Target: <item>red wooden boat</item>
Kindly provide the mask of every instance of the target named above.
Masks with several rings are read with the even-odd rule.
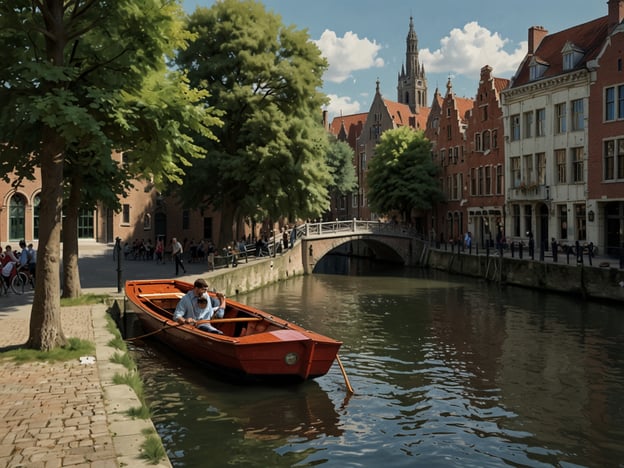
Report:
[[[171,319],[179,299],[194,286],[183,281],[162,279],[127,281],[125,287],[127,304],[137,315],[144,331],[190,359],[225,372],[231,376],[264,380],[278,380],[301,381],[318,377],[327,373],[336,358],[341,342],[316,333],[272,315],[228,298],[224,318],[209,321],[212,325],[222,331],[222,335],[203,331],[190,324],[180,325]]]

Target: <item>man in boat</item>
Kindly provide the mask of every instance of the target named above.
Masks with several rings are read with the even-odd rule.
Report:
[[[177,322],[183,324],[183,323],[196,325],[198,321],[210,319],[212,315],[212,307],[208,307],[210,299],[207,293],[208,285],[204,279],[200,278],[194,281],[194,287],[181,298],[176,307],[173,318]],[[205,324],[198,325],[200,329],[211,332],[221,334],[222,332],[206,322]]]

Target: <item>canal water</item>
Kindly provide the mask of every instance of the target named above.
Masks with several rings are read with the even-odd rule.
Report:
[[[339,354],[355,394],[349,398],[341,371],[336,363],[326,376],[297,386],[281,387],[236,385],[207,374],[150,339],[134,349],[153,414],[152,418],[174,467],[357,467],[484,467],[517,466],[597,467],[624,466],[624,311],[621,306],[585,303],[575,298],[492,284],[431,271],[356,267],[357,274],[329,275],[319,274],[294,278],[242,296],[237,299],[344,342]]]

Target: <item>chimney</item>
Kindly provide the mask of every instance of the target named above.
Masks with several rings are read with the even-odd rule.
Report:
[[[528,29],[528,54],[533,55],[543,39],[549,32],[542,26],[534,26]]]
[[[616,26],[621,23],[624,18],[624,0],[608,0],[608,13],[609,27],[610,29]]]

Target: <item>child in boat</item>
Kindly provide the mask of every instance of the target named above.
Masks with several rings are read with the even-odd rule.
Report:
[[[218,292],[215,297],[210,296],[212,311],[212,318],[223,318],[225,313],[226,303],[226,299],[224,293]]]

